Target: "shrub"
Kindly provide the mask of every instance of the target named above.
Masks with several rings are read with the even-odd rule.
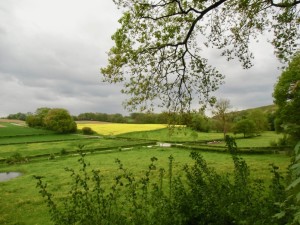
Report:
[[[77,126],[72,117],[67,110],[58,108],[53,108],[55,109],[50,109],[46,115],[43,120],[45,128],[59,133],[72,133],[76,132],[77,128]]]
[[[48,159],[50,160],[54,160],[55,158],[55,154],[52,153],[50,154]]]
[[[62,148],[62,150],[60,152],[61,155],[65,155],[69,153],[68,152],[65,148]]]
[[[23,163],[28,161],[28,159],[22,156],[20,153],[17,152],[15,153],[8,158],[6,159],[6,163],[11,164],[19,163]]]
[[[93,128],[87,127],[83,127],[82,129],[82,133],[85,135],[91,135],[95,133],[92,129]]]

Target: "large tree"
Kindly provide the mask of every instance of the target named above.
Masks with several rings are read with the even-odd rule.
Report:
[[[279,78],[277,83],[275,87],[273,95],[275,100],[274,101],[278,106],[277,114],[276,115],[279,122],[284,131],[298,139],[300,139],[300,52],[298,52],[293,58],[286,69],[283,72]]]
[[[47,114],[51,109],[47,107],[41,107],[36,110],[34,114],[28,115],[26,119],[26,123],[31,127],[44,127],[44,119]]]
[[[249,48],[249,42],[265,32],[271,32],[271,42],[274,46],[276,55],[285,62],[295,51],[299,37],[299,0],[209,0],[205,1],[199,0],[114,0],[115,4],[123,10],[123,15],[119,21],[120,27],[111,38],[116,42],[109,52],[108,66],[101,69],[105,81],[112,83],[123,82],[124,86],[123,92],[131,96],[125,104],[128,109],[135,110],[140,104],[140,109],[152,109],[156,104],[173,111],[188,111],[194,98],[198,99],[200,104],[211,100],[210,93],[216,90],[222,82],[223,76],[215,67],[210,65],[203,52],[206,47],[215,47],[221,50],[221,54],[228,59],[238,58],[245,69],[251,67],[251,60],[253,56]]]
[[[243,119],[239,121],[234,125],[233,130],[235,134],[240,133],[242,133],[244,136],[244,138],[248,136],[252,136],[257,133],[257,130],[255,122],[249,119]]]
[[[48,112],[44,119],[44,127],[47,129],[52,130],[59,133],[71,133],[76,132],[77,128],[77,126],[72,117],[67,110],[60,108],[53,108]]]

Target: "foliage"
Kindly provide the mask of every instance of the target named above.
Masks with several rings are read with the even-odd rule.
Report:
[[[95,133],[96,132],[91,129],[93,128],[88,127],[84,127],[81,129],[83,134],[86,135],[91,135]]]
[[[239,121],[234,125],[233,130],[235,134],[240,133],[242,133],[244,136],[245,137],[253,136],[257,131],[255,123],[251,120],[247,119],[244,119]]]
[[[160,113],[148,113],[134,112],[132,113],[128,116],[124,116],[120,114],[114,114],[98,113],[94,113],[90,112],[88,113],[83,113],[79,114],[76,118],[76,120],[81,121],[100,121],[105,122],[120,123],[124,123],[145,124],[165,124],[168,119],[168,113],[164,112]]]
[[[194,162],[192,166],[184,166],[185,177],[178,176],[173,173],[174,165],[174,158],[170,155],[168,170],[156,168],[157,157],[151,157],[151,163],[140,178],[136,178],[130,170],[126,169],[120,160],[116,160],[120,172],[115,175],[110,187],[105,187],[103,177],[100,170],[90,170],[83,154],[79,161],[81,168],[78,172],[67,167],[66,171],[70,173],[72,180],[70,187],[69,195],[63,198],[54,198],[53,194],[49,192],[49,188],[41,176],[35,176],[37,180],[37,186],[41,195],[46,201],[52,221],[56,224],[113,224],[117,225],[136,224],[205,224],[285,224],[291,219],[286,215],[278,219],[272,216],[280,211],[279,207],[273,204],[282,201],[286,197],[281,177],[278,171],[278,167],[272,166],[273,179],[269,189],[265,186],[262,180],[250,180],[250,169],[244,160],[237,155],[238,151],[235,143],[232,138],[227,137],[227,146],[232,155],[234,169],[232,174],[219,173],[209,166],[200,154],[194,152],[190,154]]]
[[[300,200],[300,142],[298,142],[294,149],[295,157],[293,162],[290,168],[290,182],[287,188],[288,194],[284,202],[283,200],[279,205],[281,208],[281,212],[277,213],[274,217],[281,218],[287,215],[292,215],[293,220],[292,224],[300,224],[300,204],[299,206]]]
[[[27,114],[19,112],[20,113],[13,114],[9,114],[7,117],[7,119],[15,119],[19,120],[26,121]]]
[[[300,74],[300,52],[298,52],[293,58],[286,69],[283,72],[279,78],[274,90],[273,96],[275,100],[274,102],[278,105],[277,116],[277,129],[279,125],[280,125],[284,132],[294,137],[299,139],[300,135]]]
[[[72,133],[76,132],[77,128],[77,126],[72,117],[67,110],[63,109],[56,108],[49,110],[49,111],[45,117],[44,120],[44,127],[47,129],[60,133]]]
[[[58,108],[51,109],[49,108],[38,108],[34,114],[30,115],[28,115],[26,119],[26,123],[31,127],[38,128],[42,128],[50,130],[59,133],[72,133],[76,132],[77,128],[77,126],[72,117],[67,110]]]
[[[279,138],[277,141],[273,141],[271,142],[271,146],[272,146],[276,147],[274,146],[285,147],[290,147],[290,143],[289,139],[285,133],[283,136],[284,137]],[[291,148],[290,150],[292,150]]]
[[[267,114],[264,113],[260,110],[253,110],[248,114],[247,118],[252,121],[253,121],[255,126],[256,132],[257,133],[261,133],[259,132],[265,131],[269,129],[268,120]]]
[[[228,132],[229,128],[228,118],[229,114],[228,113],[231,107],[229,99],[219,99],[214,106],[213,113],[215,120],[216,118],[217,124],[216,124],[218,131],[219,129],[222,133],[223,131],[224,138],[224,140],[227,132]]]
[[[211,128],[210,120],[203,114],[205,113],[193,113],[192,115],[191,113],[191,118],[186,125],[192,129],[196,131],[203,132],[209,132]]]
[[[34,114],[28,115],[26,119],[26,123],[29,125],[27,126],[39,128],[40,127],[44,127],[44,119],[47,114],[50,110],[50,108],[44,107],[42,108],[38,108]]]
[[[6,159],[6,163],[10,164],[23,163],[28,162],[28,159],[27,158],[22,156],[20,153],[17,152],[15,153]]]
[[[120,26],[112,37],[115,43],[108,54],[108,66],[101,69],[105,81],[111,83],[124,82],[123,93],[129,94],[130,98],[125,104],[129,109],[134,110],[140,105],[141,110],[153,109],[155,104],[176,112],[188,111],[195,98],[200,104],[212,100],[210,93],[216,90],[222,82],[224,76],[218,72],[216,68],[212,67],[204,55],[205,48],[215,47],[221,50],[221,55],[230,60],[236,57],[245,69],[252,66],[251,60],[253,56],[250,50],[249,40],[255,39],[266,30],[273,33],[271,41],[275,48],[276,55],[282,60],[286,60],[295,52],[299,38],[299,1],[277,1],[261,0],[257,1],[223,0],[193,1],[189,0],[166,0],[162,1],[144,0],[114,0],[115,4],[122,9],[123,15],[119,21]]]
[[[115,123],[123,123],[127,121],[127,120],[123,115],[119,114],[115,114],[97,113],[88,112],[86,113],[82,113],[78,115],[76,119],[80,121],[84,120],[93,121],[114,122]]]

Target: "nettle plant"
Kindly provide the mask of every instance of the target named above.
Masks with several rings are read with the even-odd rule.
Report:
[[[221,173],[210,167],[198,152],[190,153],[194,164],[184,166],[184,175],[178,175],[173,173],[173,164],[174,158],[170,155],[168,169],[158,168],[156,164],[157,158],[153,157],[149,166],[142,175],[136,176],[129,170],[125,168],[120,160],[116,160],[119,170],[108,187],[100,171],[90,169],[83,153],[78,161],[81,166],[78,171],[69,168],[65,170],[70,173],[72,180],[70,184],[70,190],[64,198],[57,198],[48,190],[48,186],[41,177],[36,176],[38,189],[48,206],[52,222],[63,225],[78,224],[111,224],[115,225],[138,224],[168,224],[172,225],[193,224],[286,224],[293,220],[292,213],[282,213],[282,204],[287,198],[283,179],[276,166],[272,165],[271,170],[273,176],[271,184],[267,185],[261,180],[253,180],[250,176],[251,171],[244,159],[240,157],[234,139],[227,136],[226,140],[228,149],[233,159],[234,169],[232,173]]]

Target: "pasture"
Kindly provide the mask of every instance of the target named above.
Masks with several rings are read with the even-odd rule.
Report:
[[[36,181],[33,176],[42,176],[47,183],[50,191],[55,194],[55,199],[60,199],[67,195],[71,183],[70,173],[65,171],[66,167],[79,170],[80,166],[78,162],[79,157],[76,153],[80,145],[87,152],[86,160],[89,164],[88,170],[99,169],[103,177],[104,186],[109,188],[115,177],[119,172],[115,159],[120,159],[124,166],[139,179],[148,168],[151,158],[155,156],[158,160],[156,164],[157,168],[168,168],[168,158],[171,154],[174,158],[173,167],[173,174],[184,174],[182,169],[185,164],[191,165],[192,161],[189,155],[192,150],[173,147],[165,148],[153,144],[157,141],[166,141],[192,143],[203,140],[214,140],[222,138],[222,134],[214,133],[197,133],[196,141],[194,131],[188,129],[176,128],[175,130],[161,129],[164,125],[157,130],[153,130],[148,126],[149,131],[124,133],[124,125],[120,125],[120,131],[115,127],[114,139],[100,136],[66,135],[59,135],[36,129],[3,123],[1,129],[13,129],[16,135],[24,135],[17,137],[7,137],[4,131],[0,134],[0,159],[4,159],[0,164],[0,172],[16,171],[21,172],[22,176],[0,183],[0,224],[37,224],[44,225],[51,224],[47,208],[36,187]],[[269,183],[271,178],[270,169],[270,163],[279,166],[282,175],[284,176],[290,163],[290,157],[285,154],[246,155],[242,155],[251,169],[251,178],[256,179],[261,179]],[[222,173],[230,173],[233,169],[231,156],[227,153],[212,152],[200,152],[209,165]],[[238,139],[241,145],[252,147],[248,145],[264,146],[271,140],[276,140],[281,136],[268,132],[252,139]],[[6,164],[4,160],[15,153],[19,153],[23,156],[32,157],[27,163]],[[71,154],[62,154],[63,149]],[[9,136],[14,136],[12,130]],[[54,158],[48,158],[52,154]],[[263,140],[265,135],[267,141]],[[158,175],[154,175],[155,180]]]

